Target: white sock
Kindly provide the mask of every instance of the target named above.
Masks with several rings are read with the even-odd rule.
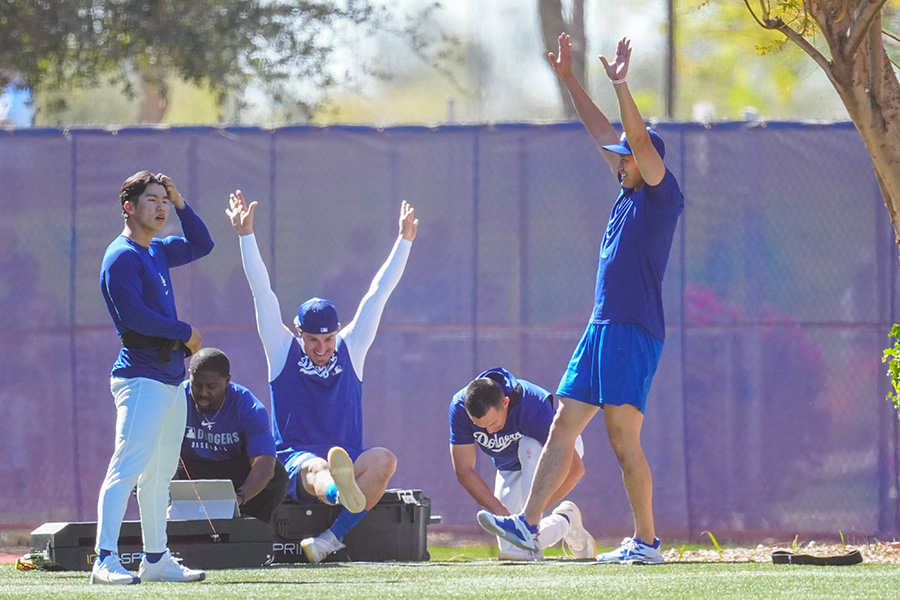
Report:
[[[569,529],[569,522],[567,518],[559,514],[552,514],[540,520],[539,527],[538,545],[540,549],[544,549],[554,545],[564,538]]]

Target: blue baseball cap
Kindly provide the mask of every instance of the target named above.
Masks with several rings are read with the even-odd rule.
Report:
[[[301,304],[298,310],[298,313],[294,320],[294,324],[306,333],[317,334],[330,333],[337,330],[339,323],[336,309],[332,302],[316,297],[308,300]]]
[[[625,135],[624,131],[621,136],[619,144],[605,145],[602,148],[614,153],[622,155],[631,155],[632,151]],[[658,133],[648,126],[647,130],[650,136],[651,142],[662,159],[665,155],[665,143]]]

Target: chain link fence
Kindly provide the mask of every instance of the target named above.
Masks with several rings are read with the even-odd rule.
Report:
[[[203,331],[205,345],[219,347],[231,357],[234,377],[268,405],[265,358],[256,332],[251,296],[241,268],[237,237],[224,214],[229,192],[238,189],[257,202],[256,233],[287,323],[303,300],[316,294],[334,300],[343,322],[348,323],[397,234],[400,201],[415,206],[420,229],[403,279],[391,298],[364,370],[365,443],[392,448],[400,462],[391,486],[423,489],[446,525],[473,526],[476,505],[456,481],[449,461],[447,410],[451,396],[481,370],[500,365],[553,391],[591,312],[598,248],[618,185],[580,123],[389,128],[348,127],[212,128],[0,131],[3,221],[0,225],[0,403],[3,407],[0,528],[30,528],[48,521],[95,520],[98,489],[112,450],[115,412],[107,378],[119,344],[99,292],[99,264],[106,246],[123,228],[117,192],[125,177],[143,168],[167,173],[210,228],[217,245],[210,257],[172,272],[180,317]],[[869,159],[851,124],[663,124],[658,127],[667,144],[667,164],[681,183],[686,200],[664,284],[668,334],[649,402],[642,439],[654,474],[656,526],[667,536],[698,540],[705,529],[719,538],[801,534],[892,537],[898,534],[897,417],[884,397],[889,388],[880,359],[896,309],[898,252]],[[570,496],[582,509],[587,527],[599,538],[630,534],[632,522],[618,467],[598,418],[585,431],[587,473]],[[479,470],[492,478],[488,459],[479,457]],[[176,218],[165,232],[179,232]]]

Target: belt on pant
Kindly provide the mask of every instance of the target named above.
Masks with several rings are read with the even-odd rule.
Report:
[[[160,364],[168,364],[171,360],[171,352],[182,349],[188,357],[191,353],[185,344],[180,340],[145,335],[130,329],[121,335],[122,346],[131,349],[157,348],[157,359]]]

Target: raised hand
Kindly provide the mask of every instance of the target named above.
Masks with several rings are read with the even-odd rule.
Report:
[[[240,236],[253,234],[253,215],[258,202],[255,201],[247,205],[241,190],[238,190],[230,195],[229,202],[229,207],[225,211],[230,220],[235,230]]]
[[[404,200],[401,206],[399,222],[399,233],[402,238],[411,242],[415,239],[417,233],[418,219],[415,218],[414,208]]]
[[[569,34],[561,33],[558,39],[558,55],[554,55],[552,52],[548,53],[548,60],[555,73],[561,78],[573,75],[572,43]]]
[[[626,38],[622,38],[617,45],[615,60],[611,63],[602,55],[599,57],[611,81],[620,81],[625,79],[627,74],[631,53],[630,39]]]

